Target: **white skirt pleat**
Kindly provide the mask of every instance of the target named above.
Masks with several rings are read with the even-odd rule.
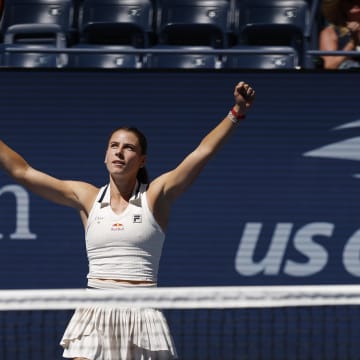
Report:
[[[106,308],[90,307],[92,308],[76,309],[69,323],[61,340],[60,344],[64,348],[63,357],[68,358],[81,357],[92,360],[164,360],[177,358],[175,346],[166,320],[162,312],[156,309],[118,308]]]

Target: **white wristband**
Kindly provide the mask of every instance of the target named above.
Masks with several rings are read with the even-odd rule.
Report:
[[[245,116],[244,114],[237,114],[235,110],[233,108],[229,111],[228,116],[229,120],[235,124],[237,124],[246,117]]]

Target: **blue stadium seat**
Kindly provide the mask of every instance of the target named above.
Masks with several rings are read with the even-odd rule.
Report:
[[[227,46],[228,40],[228,36],[231,30],[231,23],[230,2],[226,0],[159,0],[157,8],[157,17],[156,30],[158,37],[158,42],[162,44],[202,46],[211,46],[215,48],[222,48]]]
[[[304,0],[236,0],[236,5],[234,14],[234,31],[238,38],[238,45],[275,46],[289,46],[298,51],[300,64],[303,58],[305,35],[308,31],[310,15],[310,5],[308,1]]]
[[[67,58],[66,54],[55,52],[60,48],[65,48],[76,39],[75,18],[74,19],[75,9],[72,0],[6,0],[1,25],[1,35],[3,40],[2,49],[2,66],[11,67],[64,67],[67,63]]]
[[[71,52],[69,52],[69,67],[113,68],[137,68],[142,67],[142,56],[135,52],[137,48],[143,48],[148,46],[154,33],[153,24],[153,6],[150,0],[84,0],[80,8],[79,14],[79,43],[71,47]]]
[[[241,45],[230,48],[239,52],[237,53],[231,54],[224,56],[222,60],[223,68],[230,69],[273,69],[277,70],[286,69],[294,69],[299,66],[298,55],[297,51],[292,47],[260,46],[251,46]]]
[[[235,17],[234,21],[236,30],[240,35],[248,27],[254,27],[266,25],[282,25],[285,30],[287,25],[288,31],[298,31],[304,34],[308,25],[310,10],[310,3],[306,0],[236,0]]]
[[[184,68],[188,69],[192,68],[196,69],[207,68],[213,69],[221,67],[221,62],[219,56],[214,54],[206,53],[206,51],[217,49],[222,49],[228,47],[228,39],[231,32],[231,20],[230,1],[225,0],[157,0],[156,23],[157,44],[153,49],[166,51],[166,53],[156,52],[148,56],[146,66],[154,68]],[[171,52],[172,48],[174,51],[173,55]]]
[[[59,68],[67,66],[68,56],[64,53],[57,51],[66,47],[66,39],[63,32],[59,30],[58,25],[48,24],[38,24],[35,26],[32,24],[21,24],[9,26],[2,47],[1,66],[5,67],[38,68],[46,67]],[[38,43],[34,42],[25,43],[21,41],[23,38],[23,34],[25,34],[33,39],[39,35],[42,39],[42,34],[46,34],[47,41]]]
[[[121,45],[131,45],[137,47],[145,47],[149,45],[150,39],[154,31],[153,24],[153,6],[151,0],[84,0],[80,8],[79,21],[79,28],[82,42],[89,43]]]
[[[142,54],[136,53],[136,49],[132,46],[100,45],[80,44],[72,48],[77,51],[69,54],[69,59],[67,67],[72,68],[95,68],[120,69],[118,68],[134,69],[142,67]]]
[[[3,39],[6,35],[6,32],[14,25],[24,24],[28,25],[33,24],[33,26],[39,24],[56,25],[58,26],[58,30],[63,32],[69,42],[76,40],[75,13],[75,7],[72,0],[5,0],[5,4],[3,14],[1,25],[1,34]],[[32,37],[24,35],[23,42],[28,43],[32,43]],[[46,34],[43,32],[43,40],[46,41]],[[36,42],[40,41],[40,37],[36,37]],[[51,42],[52,35],[50,35],[50,40]],[[35,33],[30,34],[35,36]]]
[[[219,56],[210,52],[214,50],[212,47],[200,46],[179,46],[173,45],[169,46],[165,45],[158,45],[153,47],[150,51],[155,50],[161,50],[157,52],[151,52],[146,58],[144,66],[148,68],[157,69],[216,69],[221,68],[221,60]]]

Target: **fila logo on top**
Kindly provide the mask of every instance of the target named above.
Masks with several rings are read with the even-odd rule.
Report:
[[[243,276],[255,276],[260,274],[270,276],[277,276],[282,273],[288,276],[297,277],[307,277],[320,273],[328,263],[330,254],[327,248],[316,242],[315,238],[319,237],[331,239],[335,230],[335,224],[328,222],[314,222],[298,226],[290,222],[280,222],[275,225],[266,254],[260,259],[255,259],[255,255],[260,239],[264,224],[256,222],[249,222],[245,225],[235,257],[235,270]],[[360,161],[360,136],[355,136],[309,151],[302,155],[306,157],[313,157]],[[345,270],[353,276],[360,277],[360,229],[356,229],[344,242],[342,253],[342,264]],[[308,260],[299,262],[286,258],[287,247],[290,242],[298,253]],[[337,127],[333,130],[351,129],[360,128],[360,119]],[[356,178],[360,178],[360,174],[352,174]]]

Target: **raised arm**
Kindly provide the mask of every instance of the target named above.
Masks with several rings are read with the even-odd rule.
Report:
[[[93,186],[84,182],[72,181],[63,181],[37,170],[30,166],[26,160],[2,141],[0,141],[0,168],[4,171],[17,182],[31,191],[46,199],[56,203],[74,208],[80,211],[86,211],[89,207],[91,202],[96,195],[97,189]]]
[[[156,219],[164,229],[167,224],[172,203],[184,192],[188,189],[201,172],[204,167],[228,139],[237,127],[239,121],[243,119],[248,109],[251,107],[255,97],[255,92],[250,85],[244,82],[240,82],[235,87],[234,91],[235,105],[226,117],[213,129],[205,136],[195,150],[190,153],[176,168],[162,175],[156,179],[150,184],[148,192],[148,200]]]

